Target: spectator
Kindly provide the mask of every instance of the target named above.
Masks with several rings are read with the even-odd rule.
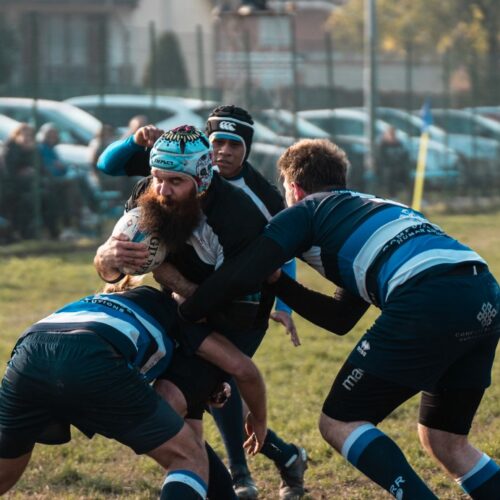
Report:
[[[133,135],[142,127],[148,125],[149,121],[148,117],[142,114],[140,115],[136,115],[132,117],[129,121],[128,125],[128,129],[123,133],[122,139]]]
[[[36,147],[33,127],[26,123],[20,123],[10,134],[5,144],[4,151],[4,165],[3,176],[1,180],[4,194],[2,200],[1,212],[13,227],[13,238],[30,238],[33,234],[34,215],[33,178],[34,180]]]
[[[41,127],[37,135],[38,149],[40,155],[41,167],[42,209],[44,225],[52,239],[58,238],[63,227],[80,230],[84,208],[88,211],[95,206],[95,194],[89,180],[89,172],[80,173],[72,165],[64,164],[57,152],[56,147],[59,143],[59,132],[55,125],[49,122]]]
[[[409,180],[409,154],[403,143],[399,140],[396,134],[396,130],[392,125],[386,129],[383,135],[379,147],[379,170],[381,174],[381,183],[387,191],[390,196],[394,196],[402,191],[407,189]]]

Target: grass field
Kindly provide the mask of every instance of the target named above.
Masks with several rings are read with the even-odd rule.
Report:
[[[310,467],[306,476],[310,499],[373,499],[390,497],[359,474],[322,441],[316,425],[323,400],[328,392],[334,376],[357,340],[377,314],[373,307],[347,337],[336,337],[313,326],[300,318],[296,318],[303,346],[294,349],[279,326],[272,326],[255,359],[267,381],[269,401],[269,425],[285,438],[305,446],[310,456]],[[116,443],[99,437],[89,441],[74,429],[72,443],[56,447],[37,445],[25,475],[7,498],[60,499],[103,499],[114,498],[141,499],[156,498],[163,475],[158,466],[147,458],[135,456],[132,452]],[[0,290],[0,362],[6,362],[16,338],[28,326],[62,304],[99,289],[100,284],[91,265],[93,249],[59,253],[49,252],[39,256],[25,256],[24,250],[3,248],[0,252],[0,272],[2,279]],[[441,499],[461,498],[461,492],[420,449],[416,434],[418,398],[414,398],[394,412],[380,427],[397,441],[415,468],[428,482]],[[461,241],[470,245],[487,259],[494,274],[500,278],[500,212],[492,215],[454,216],[441,216],[435,219],[444,229]],[[493,375],[493,386],[486,394],[472,429],[472,442],[495,459],[500,461],[500,362],[496,361]],[[272,464],[260,455],[249,462],[263,499],[276,499],[279,480]],[[302,265],[299,269],[299,279],[315,288],[330,292],[333,287]],[[212,422],[206,417],[206,436],[222,456],[225,452]]]

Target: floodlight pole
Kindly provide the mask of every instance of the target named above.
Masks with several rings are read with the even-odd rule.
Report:
[[[365,28],[364,32],[365,36],[364,43],[364,100],[365,106],[368,116],[368,120],[365,131],[365,136],[368,142],[368,150],[365,156],[365,180],[368,184],[372,184],[375,179],[375,164],[376,142],[375,128],[376,112],[377,79],[376,70],[376,50],[377,44],[376,21],[376,0],[365,0]]]

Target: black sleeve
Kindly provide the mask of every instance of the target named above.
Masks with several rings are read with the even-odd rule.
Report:
[[[124,169],[127,176],[141,176],[146,177],[150,175],[151,171],[150,167],[149,162],[150,149],[135,152],[126,162],[124,165]]]
[[[273,240],[264,236],[260,236],[238,255],[225,261],[223,265],[200,285],[193,295],[182,304],[179,309],[181,316],[188,320],[195,321],[205,317],[208,313],[233,298],[249,293],[260,291],[263,283],[269,275],[282,266],[287,259],[282,248]]]
[[[344,335],[349,332],[368,309],[369,304],[359,297],[341,288],[337,288],[333,297],[308,289],[282,272],[279,280],[272,285],[266,284],[266,288],[276,295],[301,316],[320,327],[339,335]]]

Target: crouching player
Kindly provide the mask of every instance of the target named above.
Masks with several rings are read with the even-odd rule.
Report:
[[[138,454],[147,454],[168,471],[160,497],[167,499],[233,498],[231,479],[225,468],[213,451],[199,439],[194,431],[174,409],[156,393],[150,384],[169,364],[175,351],[171,335],[176,335],[176,303],[166,294],[149,286],[140,286],[120,293],[103,293],[90,296],[69,304],[31,326],[17,341],[0,387],[0,494],[7,492],[19,479],[27,466],[36,443],[61,444],[70,440],[69,424],[74,425],[88,437],[99,434],[128,446]],[[240,390],[248,395],[248,386],[260,395],[255,400],[258,421],[265,427],[265,390],[260,374],[249,358],[239,354],[235,347],[224,345],[224,352],[231,358],[231,347],[239,365],[236,377],[245,381]],[[217,334],[212,334],[199,349],[208,360],[212,351],[221,352]],[[207,490],[210,463],[210,474],[217,475],[218,490]],[[51,443],[50,429],[59,429]],[[253,436],[257,449],[263,437]],[[66,430],[65,437],[61,439],[60,429]]]

